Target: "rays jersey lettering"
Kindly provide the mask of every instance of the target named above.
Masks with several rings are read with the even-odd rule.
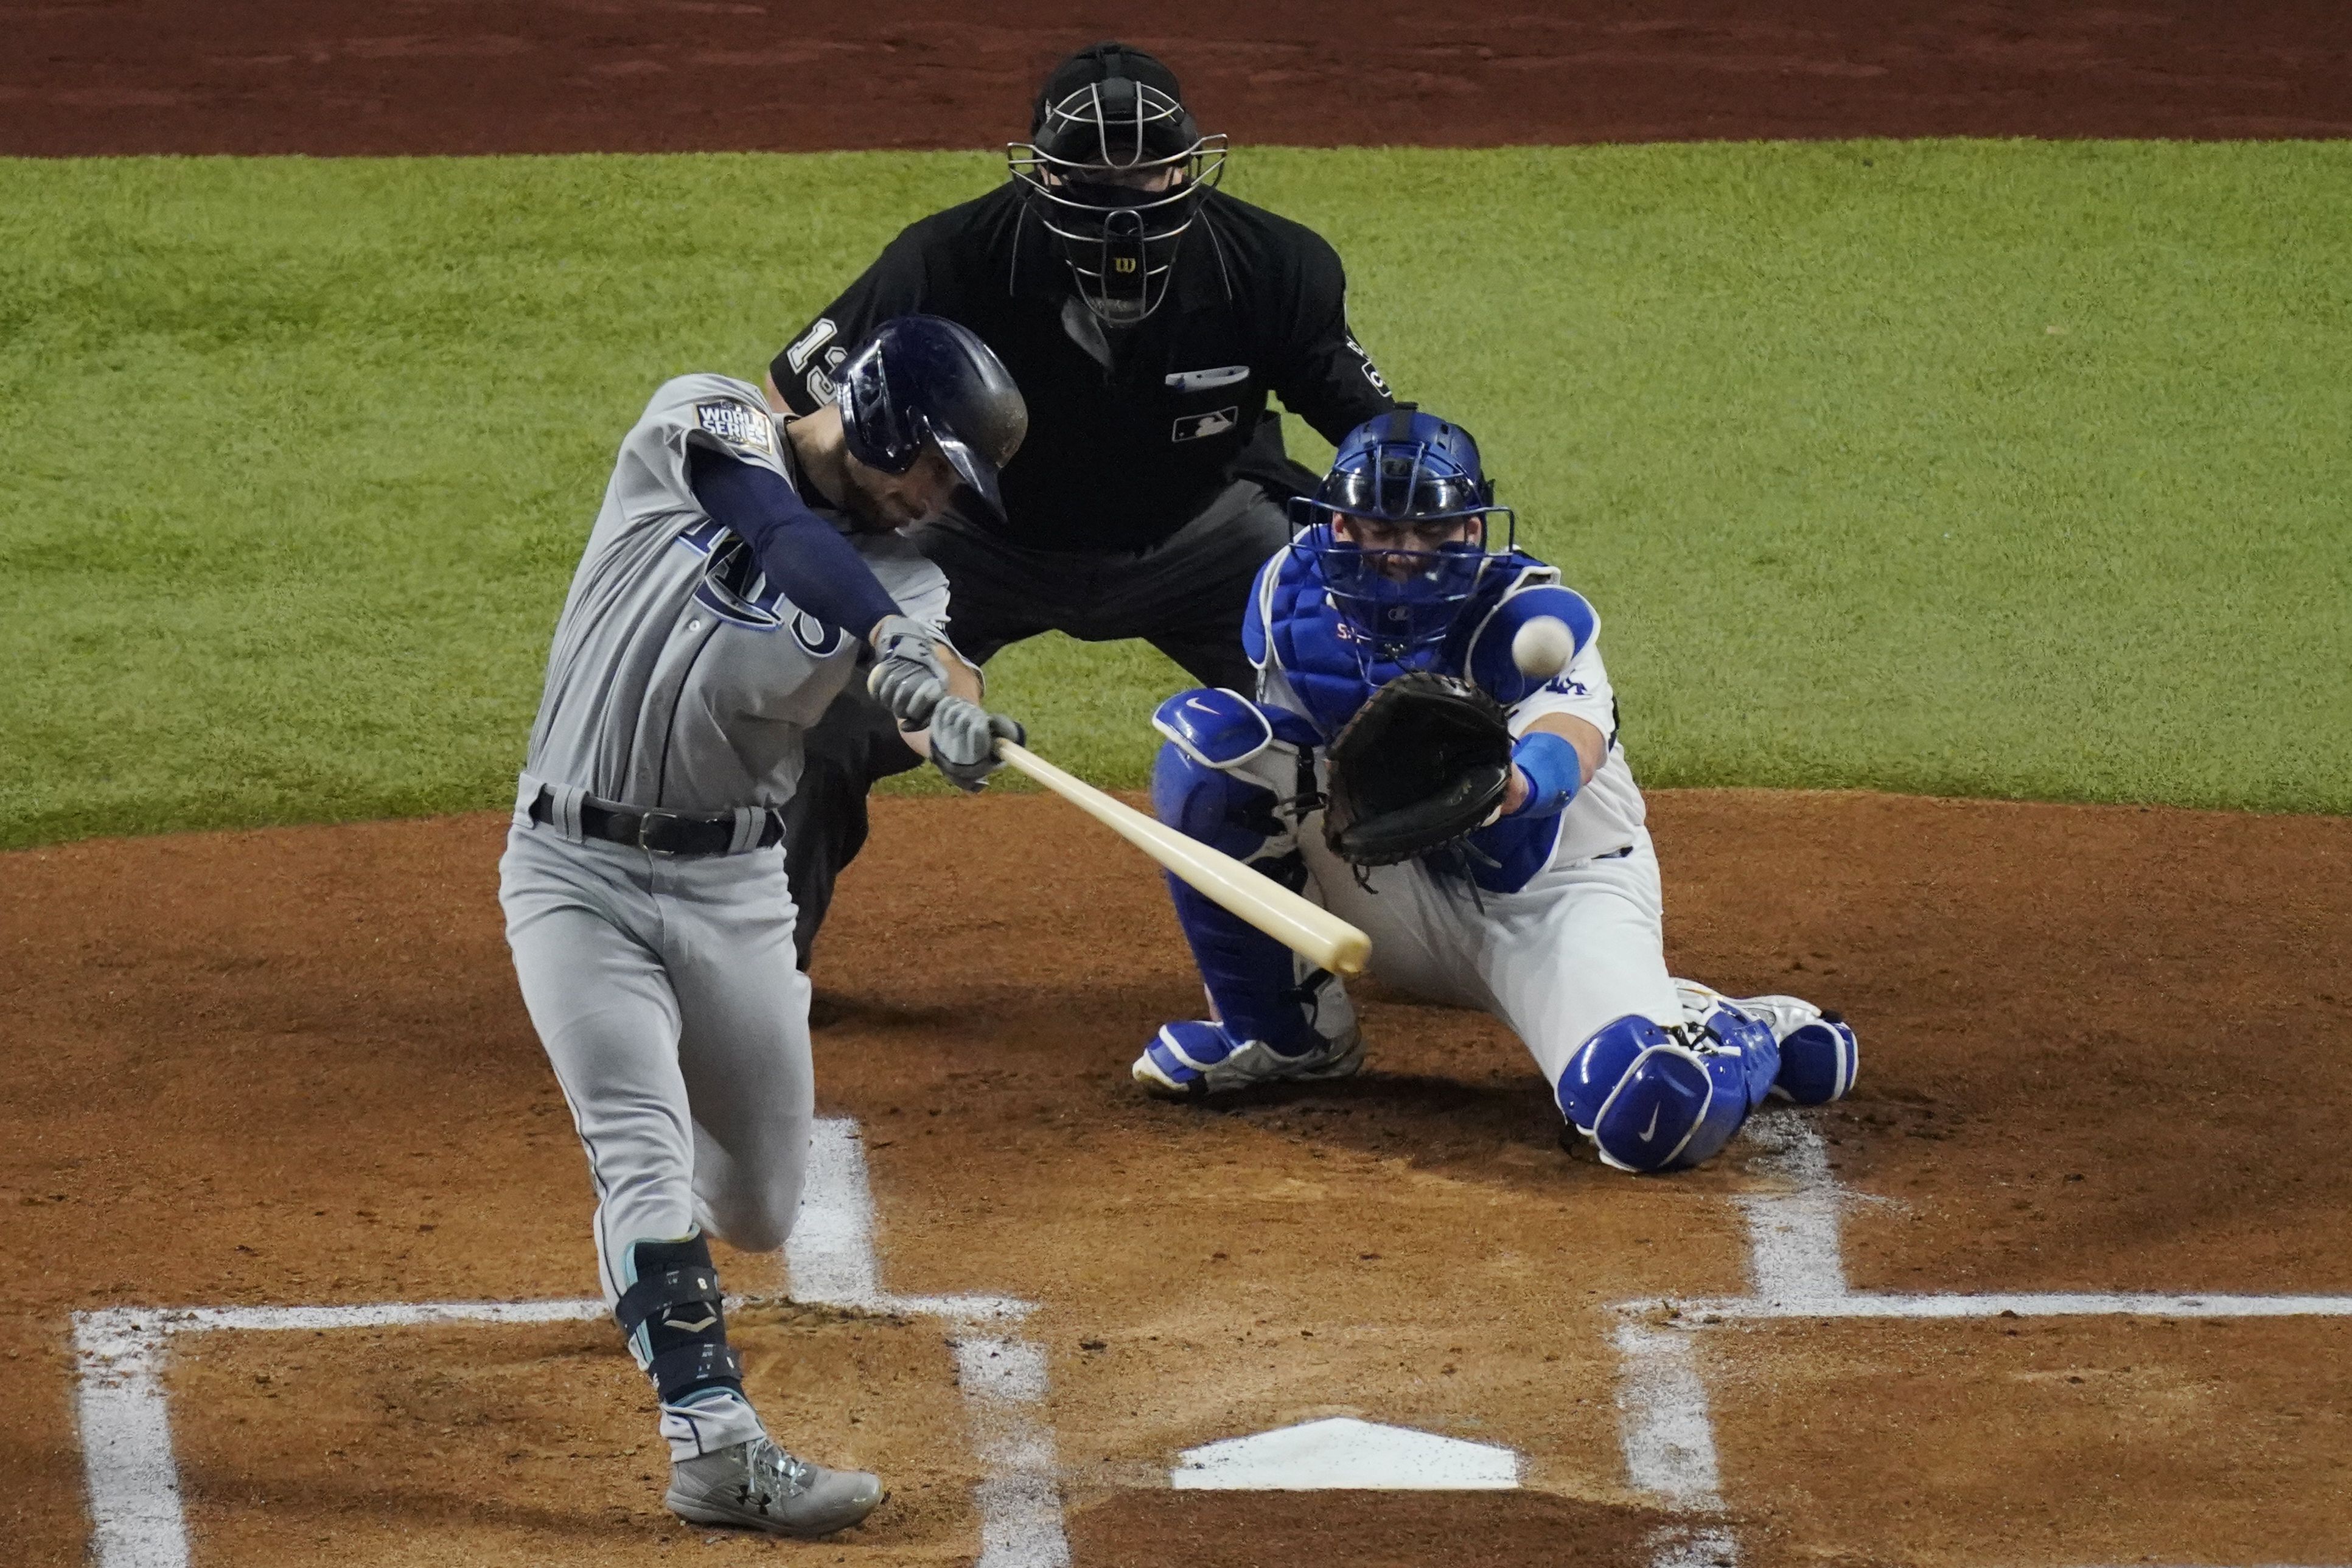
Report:
[[[724,621],[752,631],[769,632],[788,629],[797,643],[814,658],[827,658],[844,650],[849,641],[845,632],[784,601],[781,589],[771,588],[748,543],[720,525],[706,517],[679,534],[678,546],[707,557],[708,564],[693,596],[696,602]]]

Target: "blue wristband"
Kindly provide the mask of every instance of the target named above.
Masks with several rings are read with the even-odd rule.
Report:
[[[1514,765],[1528,777],[1530,788],[1526,800],[1513,817],[1542,817],[1557,814],[1573,800],[1581,783],[1581,759],[1575,747],[1563,737],[1540,730],[1527,735],[1515,744],[1512,756]]]

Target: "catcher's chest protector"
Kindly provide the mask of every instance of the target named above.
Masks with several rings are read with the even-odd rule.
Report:
[[[1307,557],[1288,550],[1276,558],[1251,613],[1265,610],[1265,651],[1328,746],[1369,699],[1373,690],[1406,674],[1420,672],[1461,677],[1468,635],[1507,593],[1517,571],[1498,571],[1465,608],[1455,635],[1440,645],[1413,652],[1408,664],[1377,661],[1367,670],[1358,663],[1359,643],[1330,603]],[[1468,836],[1467,873],[1483,891],[1516,893],[1549,861],[1559,834],[1559,817],[1502,820]]]
[[[1381,659],[1367,668],[1359,662],[1360,635],[1339,617],[1306,557],[1291,552],[1279,559],[1268,609],[1268,641],[1274,659],[1306,707],[1307,716],[1327,742],[1337,734],[1377,687],[1411,670],[1434,670],[1450,675],[1460,672],[1447,658],[1447,645],[1415,650],[1406,664]]]

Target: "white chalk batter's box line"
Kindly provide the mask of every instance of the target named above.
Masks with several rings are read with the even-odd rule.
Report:
[[[1803,1319],[1948,1319],[2068,1316],[2238,1317],[2352,1315],[2352,1296],[2295,1296],[2037,1293],[1921,1295],[1851,1292],[1844,1282],[1839,1210],[1858,1197],[1835,1186],[1819,1135],[1799,1116],[1782,1113],[1752,1122],[1749,1139],[1767,1147],[1758,1171],[1790,1183],[1790,1190],[1738,1197],[1750,1221],[1749,1297],[1622,1303],[1615,1343],[1623,1359],[1619,1401],[1627,1478],[1685,1516],[1654,1542],[1654,1568],[1711,1568],[1738,1563],[1738,1543],[1725,1520],[1711,1417],[1695,1353],[1696,1330],[1711,1323]],[[900,1297],[882,1291],[874,1245],[872,1192],[856,1123],[839,1118],[816,1124],[804,1204],[786,1251],[790,1294],[803,1302],[945,1320],[982,1479],[976,1490],[982,1545],[978,1568],[1068,1568],[1055,1442],[1042,1414],[1048,1368],[1043,1347],[997,1331],[1034,1310],[1019,1299],[982,1296]],[[190,1552],[161,1374],[170,1341],[183,1332],[308,1330],[602,1320],[601,1300],[296,1307],[113,1308],[74,1314],[80,1375],[77,1399],[99,1568],[186,1568]],[[1667,1324],[1651,1321],[1662,1307],[1676,1314]]]
[[[1068,1568],[1054,1440],[1039,1415],[1045,1392],[1045,1353],[1006,1332],[1034,1309],[1032,1302],[995,1296],[897,1296],[881,1291],[874,1248],[872,1192],[856,1123],[828,1118],[814,1124],[803,1206],[785,1253],[788,1292],[800,1302],[944,1320],[982,1479],[976,1490],[982,1540],[981,1568]],[[79,1376],[76,1402],[92,1523],[91,1557],[99,1568],[189,1568],[190,1546],[162,1375],[172,1341],[184,1333],[290,1332],[474,1323],[513,1324],[605,1320],[604,1302],[593,1299],[518,1302],[400,1302],[346,1306],[117,1308],[76,1312],[73,1332]]]
[[[1714,1324],[1797,1320],[1950,1320],[2064,1317],[2225,1318],[2352,1316],[2352,1295],[2292,1295],[2035,1292],[1937,1294],[1850,1291],[1843,1268],[1842,1207],[1864,1199],[1836,1186],[1819,1132],[1796,1113],[1776,1112],[1752,1120],[1748,1137],[1767,1150],[1755,1169],[1790,1184],[1787,1191],[1738,1197],[1748,1221],[1750,1296],[1619,1302],[1621,1437],[1633,1486],[1656,1495],[1685,1517],[1654,1542],[1653,1568],[1728,1568],[1738,1563],[1738,1542],[1727,1523],[1707,1393],[1696,1359],[1696,1333]]]

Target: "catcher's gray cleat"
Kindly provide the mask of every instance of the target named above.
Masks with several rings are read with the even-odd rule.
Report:
[[[801,1538],[822,1536],[861,1521],[886,1495],[877,1476],[862,1471],[835,1471],[796,1458],[763,1436],[683,1461],[674,1461],[666,1505],[681,1518],[696,1524],[736,1526]]]
[[[1702,1019],[1717,1004],[1727,1004],[1764,1022],[1775,1037],[1780,1058],[1772,1089],[1773,1096],[1804,1105],[1816,1105],[1840,1099],[1853,1088],[1858,1072],[1859,1047],[1854,1029],[1840,1015],[1792,996],[1775,994],[1734,998],[1690,980],[1674,979],[1688,1020]]]
[[[1353,1075],[1362,1068],[1363,1044],[1360,1030],[1351,1024],[1343,1033],[1294,1055],[1284,1053],[1261,1041],[1238,1041],[1220,1024],[1213,1020],[1182,1020],[1166,1025],[1133,1063],[1131,1075],[1148,1092],[1165,1097],[1190,1099],[1276,1082],[1332,1080]]]

